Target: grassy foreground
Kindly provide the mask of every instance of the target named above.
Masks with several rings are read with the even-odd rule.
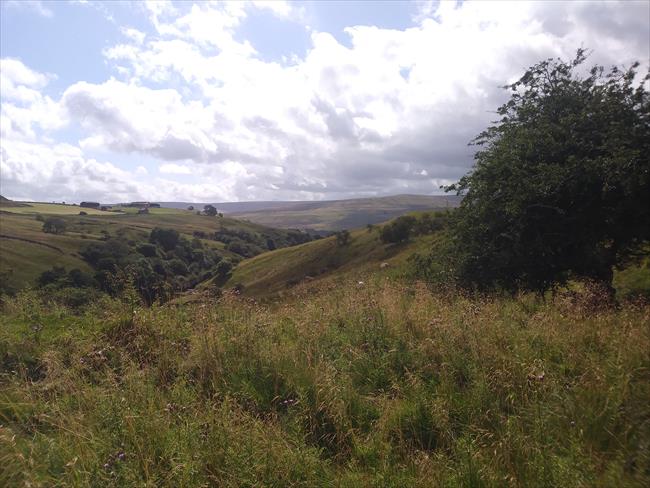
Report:
[[[323,285],[307,294],[299,284],[285,301],[268,305],[231,295],[198,304],[145,308],[110,299],[78,315],[52,304],[43,304],[31,291],[4,302],[0,325],[0,485],[5,486],[473,486],[649,486],[650,470],[650,306],[629,304],[620,309],[597,309],[595,294],[558,296],[545,302],[528,295],[515,298],[470,298],[377,278],[363,285]]]

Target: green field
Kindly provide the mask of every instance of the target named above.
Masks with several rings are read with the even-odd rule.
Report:
[[[19,202],[24,204],[24,206],[6,205],[0,203],[0,210],[13,213],[26,214],[64,215],[78,215],[80,211],[83,211],[90,215],[105,215],[109,212],[105,212],[95,209],[87,208],[74,205],[57,204],[49,203]]]

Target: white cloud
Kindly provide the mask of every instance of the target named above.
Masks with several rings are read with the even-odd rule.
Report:
[[[59,105],[48,96],[43,95],[43,90],[54,75],[36,72],[23,64],[20,60],[9,58],[1,58],[0,63],[0,98],[2,102],[0,109],[0,135],[3,139],[10,138],[35,139],[37,129],[48,130],[59,128],[66,124],[67,118],[65,111]]]
[[[436,191],[440,182],[450,182],[464,173],[471,164],[471,151],[465,145],[494,117],[490,114],[506,96],[499,86],[518,77],[528,65],[550,56],[571,57],[582,43],[595,47],[594,60],[610,64],[646,55],[643,50],[626,51],[625,32],[607,33],[591,27],[593,16],[618,18],[620,26],[630,22],[630,14],[620,14],[620,5],[557,4],[498,2],[467,2],[458,7],[452,2],[422,8],[420,25],[402,31],[363,26],[346,28],[352,47],[344,46],[326,31],[312,34],[312,46],[305,57],[290,67],[260,61],[251,45],[233,40],[233,32],[246,16],[245,4],[215,8],[209,5],[193,6],[189,13],[175,17],[171,15],[156,27],[169,36],[140,47],[123,44],[107,51],[107,57],[133,74],[132,83],[117,93],[142,92],[137,85],[148,80],[170,80],[177,76],[200,91],[202,103],[180,95],[162,111],[157,96],[141,97],[155,105],[139,108],[140,115],[152,112],[152,123],[140,123],[115,131],[107,142],[114,148],[147,152],[167,160],[188,159],[213,165],[230,159],[261,173],[254,183],[261,194],[269,181],[284,195],[303,189],[321,194],[341,195],[361,192]],[[87,100],[96,108],[105,106],[100,94],[106,85],[88,86]],[[96,132],[108,131],[122,110],[118,108],[115,116],[101,115]],[[264,165],[279,165],[286,170],[280,177],[263,170]],[[171,121],[165,130],[152,130],[158,119]],[[137,120],[138,113],[124,115],[123,120]],[[217,52],[203,51],[208,46],[217,47]],[[125,99],[118,107],[130,107]],[[94,118],[84,111],[85,120]]]
[[[122,34],[135,43],[135,44],[140,45],[142,44],[146,36],[146,34],[138,30],[133,28],[123,27],[121,30]]]
[[[181,175],[184,174],[188,175],[192,173],[191,169],[187,166],[178,164],[170,163],[166,163],[159,166],[159,172],[165,174],[177,174]]]
[[[40,94],[49,79],[14,60],[2,65],[3,93],[2,126],[9,139],[37,138],[35,127],[46,132],[71,119],[86,132],[78,150],[85,154],[98,150],[143,154],[160,161],[159,174],[182,174],[184,183],[153,177],[132,191],[146,199],[189,200],[316,198],[405,192],[430,193],[463,175],[472,163],[472,150],[466,144],[494,118],[493,111],[508,95],[498,87],[521,76],[525,68],[544,58],[558,56],[570,59],[580,45],[595,49],[591,61],[609,65],[648,59],[648,5],[643,3],[530,2],[447,2],[423,4],[414,26],[400,31],[369,26],[352,26],[346,29],[350,44],[344,45],[328,32],[313,32],[306,54],[289,65],[261,60],[255,46],[236,34],[252,8],[270,9],[279,18],[298,18],[293,5],[273,2],[177,5],[167,2],[146,2],[147,12],[156,32],[123,29],[126,40],[106,49],[103,54],[121,77],[100,83],[77,82],[67,88],[58,102]],[[116,172],[114,178],[123,182],[123,195],[132,190],[128,183],[133,174]],[[139,167],[134,174],[147,176]]]
[[[0,152],[0,171],[2,175],[2,194],[8,194],[17,198],[30,199],[36,195],[47,200],[77,201],[96,198],[106,202],[114,199],[128,200],[140,195],[141,188],[131,181],[133,175],[106,162],[99,162],[91,158],[85,158],[80,148],[67,144],[45,144],[12,140],[4,140]]]

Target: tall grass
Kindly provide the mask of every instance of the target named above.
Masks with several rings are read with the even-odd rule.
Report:
[[[545,302],[533,296],[473,298],[446,292],[432,293],[423,286],[371,280],[364,285],[321,285],[320,289],[297,287],[293,295],[279,303],[262,304],[232,295],[176,307],[132,308],[119,301],[107,300],[80,314],[47,305],[28,292],[5,302],[0,325],[0,486],[472,486],[649,486],[650,471],[650,306],[631,303],[617,309],[596,307],[582,296],[558,296]]]

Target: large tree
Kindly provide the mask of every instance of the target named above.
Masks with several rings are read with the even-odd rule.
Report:
[[[457,276],[461,284],[479,288],[526,289],[543,291],[573,276],[587,277],[601,282],[611,291],[612,267],[633,257],[650,237],[650,99],[647,87],[649,75],[639,80],[638,63],[627,69],[613,68],[607,72],[599,65],[585,70],[585,51],[579,50],[574,61],[545,60],[529,68],[520,80],[506,87],[511,93],[510,100],[498,109],[499,119],[473,141],[479,146],[473,170],[449,189],[464,195],[453,229],[453,247],[456,254]]]

